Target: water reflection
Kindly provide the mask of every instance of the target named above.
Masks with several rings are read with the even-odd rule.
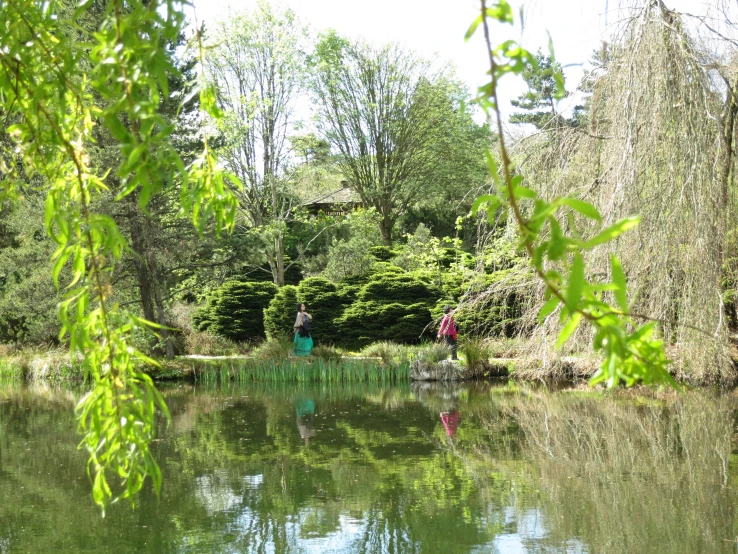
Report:
[[[316,431],[314,427],[314,417],[315,405],[312,399],[303,398],[298,400],[296,404],[297,425],[300,435],[303,440],[305,445],[309,445],[309,438],[315,435]]]
[[[734,396],[694,394],[663,398],[628,394],[597,395],[509,386],[447,387],[417,383],[405,388],[326,387],[198,389],[177,386],[165,392],[174,419],[168,430],[162,421],[156,451],[164,473],[164,489],[160,501],[145,492],[136,510],[117,504],[102,522],[92,502],[72,413],[77,392],[42,389],[8,389],[0,402],[0,552],[450,552],[640,553],[735,552],[738,463],[732,448],[736,416]]]

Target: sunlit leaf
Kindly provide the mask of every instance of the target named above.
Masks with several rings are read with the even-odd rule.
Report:
[[[608,242],[628,230],[638,225],[641,217],[635,216],[621,220],[597,234],[596,236],[584,243],[584,248],[588,249],[601,244]]]
[[[579,312],[575,312],[568,320],[560,332],[558,337],[557,344],[557,348],[561,348],[569,338],[576,330],[582,319],[582,314]]]

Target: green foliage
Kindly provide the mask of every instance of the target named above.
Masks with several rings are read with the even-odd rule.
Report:
[[[353,276],[364,276],[370,273],[376,259],[371,252],[372,242],[365,237],[358,234],[345,241],[337,240],[329,247],[327,257],[328,261],[322,275],[335,282]]]
[[[460,349],[465,364],[469,370],[473,370],[478,369],[481,364],[487,362],[490,357],[490,349],[485,338],[465,336],[459,340]]]
[[[77,413],[84,446],[88,451],[94,501],[103,508],[113,499],[132,498],[142,488],[145,477],[151,477],[158,494],[162,476],[148,446],[155,435],[154,414],[158,407],[168,416],[165,404],[148,377],[134,367],[132,357],[150,361],[132,346],[131,336],[136,330],[153,326],[110,302],[110,273],[126,249],[126,242],[113,219],[92,210],[95,202],[113,186],[116,201],[135,192],[141,209],[169,183],[169,176],[176,173],[185,179],[179,202],[200,231],[212,215],[218,231],[232,225],[236,206],[204,136],[203,152],[187,169],[171,143],[172,128],[158,111],[162,96],[169,96],[168,76],[177,74],[173,54],[165,45],[177,41],[184,27],[183,1],[131,0],[123,11],[115,0],[108,1],[97,32],[81,41],[69,21],[84,14],[94,2],[84,2],[71,14],[67,3],[20,0],[0,5],[0,109],[11,124],[7,129],[13,144],[2,153],[11,161],[2,178],[3,196],[14,196],[27,178],[35,175],[44,183],[46,232],[57,242],[52,277],[58,287],[64,270],[69,271],[64,300],[59,307],[63,336],[69,339],[72,358],[80,351],[93,389],[78,402]],[[88,151],[95,127],[104,129],[118,142],[121,155],[111,178],[91,167]],[[200,104],[206,112],[217,118],[211,89],[200,90]],[[109,473],[121,477],[122,487],[114,491],[107,482]]]
[[[342,339],[335,321],[343,312],[345,305],[345,297],[339,293],[337,286],[328,280],[320,277],[312,277],[302,281],[297,289],[297,301],[306,304],[307,311],[312,317],[311,334],[315,344],[339,344]],[[296,317],[295,306],[292,308],[292,325]]]
[[[380,219],[375,209],[357,210],[348,215],[343,222],[340,230],[341,236],[334,237],[327,253],[327,263],[321,275],[335,282],[351,277],[359,277],[366,276],[371,273],[373,265],[377,259],[373,254],[373,249],[379,246],[382,239],[377,227]]]
[[[423,281],[408,274],[388,273],[380,273],[372,276],[368,283],[361,288],[356,299],[345,311],[342,317],[337,321],[341,335],[341,340],[353,347],[361,347],[378,340],[390,340],[401,343],[418,342],[426,327],[430,322],[430,308],[440,294]]]
[[[296,317],[296,308],[298,300],[298,290],[296,286],[290,285],[285,285],[279,289],[270,302],[267,308],[264,309],[264,327],[267,338],[271,340],[275,340],[286,337],[291,337],[293,333],[293,327]]]
[[[55,248],[55,243],[46,236],[42,218],[43,197],[30,190],[24,199],[12,205],[6,205],[0,212],[0,295],[0,343],[7,343],[30,345],[57,343],[61,326],[57,314],[57,305],[61,297],[48,276],[48,260]]]
[[[439,342],[431,342],[419,347],[417,354],[417,360],[424,363],[431,364],[436,364],[447,359],[451,353],[449,348],[445,343]]]
[[[212,294],[208,301],[208,307],[209,313],[207,317],[210,322],[208,329],[216,334],[235,341],[250,341],[266,337],[264,322],[264,311],[277,293],[277,287],[273,283],[263,282],[252,282],[230,281],[225,283]]]
[[[388,262],[392,260],[399,252],[387,246],[374,246],[369,249],[369,253],[378,261],[383,262]]]
[[[312,356],[320,359],[326,361],[337,361],[341,359],[342,355],[341,351],[336,348],[329,346],[323,345],[319,345],[314,347],[312,351]]]
[[[555,124],[558,116],[556,109],[557,95],[557,76],[563,76],[562,67],[549,55],[545,55],[539,51],[535,57],[537,63],[528,65],[522,72],[522,76],[528,87],[527,91],[511,102],[513,106],[525,111],[512,113],[510,119],[510,123],[525,123],[534,125],[538,129],[543,129]]]
[[[382,360],[382,364],[386,366],[408,364],[412,355],[413,347],[389,341],[382,341],[380,342],[372,343],[361,351],[361,356],[372,357],[377,357]]]
[[[400,216],[421,197],[427,183],[446,181],[439,174],[465,147],[454,144],[459,135],[452,132],[458,127],[474,123],[459,106],[459,85],[448,76],[432,70],[429,62],[395,44],[376,49],[365,43],[348,41],[331,31],[321,36],[311,60],[313,68],[312,87],[320,117],[321,131],[338,153],[337,163],[352,189],[358,193],[366,205],[374,207],[381,217],[379,224],[384,245],[391,246],[394,226]],[[439,158],[450,162],[439,164]]]
[[[205,304],[197,308],[192,315],[192,322],[194,329],[204,332],[210,328],[213,322],[211,315],[211,307],[208,300]]]
[[[254,350],[253,355],[257,360],[264,362],[281,363],[289,357],[292,351],[292,341],[287,337],[282,337],[277,339],[271,339],[264,342],[257,348]]]
[[[495,182],[496,193],[479,197],[472,206],[475,212],[483,205],[491,217],[501,206],[511,212],[521,236],[520,245],[530,256],[532,266],[546,288],[546,303],[538,314],[540,322],[559,309],[562,326],[558,341],[560,347],[585,319],[595,328],[594,349],[603,353],[603,361],[591,384],[605,381],[610,388],[622,381],[629,385],[639,382],[675,384],[668,372],[662,341],[655,338],[653,322],[639,326],[630,314],[626,303],[625,276],[616,257],[611,258],[612,282],[599,282],[588,279],[583,253],[612,240],[638,223],[638,218],[626,218],[601,230],[588,240],[582,239],[575,229],[571,236],[565,235],[557,216],[566,208],[570,208],[569,221],[573,227],[576,215],[600,222],[600,215],[594,206],[575,198],[557,198],[549,202],[542,199],[532,190],[522,186],[522,176],[513,176],[510,159],[505,145],[498,99],[498,81],[506,74],[521,74],[539,69],[537,58],[511,40],[493,48],[489,40],[488,18],[506,23],[512,23],[511,11],[507,0],[496,0],[491,9],[487,9],[486,0],[482,0],[481,16],[470,29],[470,35],[479,23],[483,24],[490,57],[490,82],[479,89],[477,101],[486,111],[494,113],[498,123],[498,134],[502,165],[500,173],[494,155],[487,155],[490,173]],[[563,77],[557,68],[551,47],[551,58],[556,89],[552,96],[555,100],[564,96]],[[616,307],[610,304],[606,295],[612,291],[620,306]]]

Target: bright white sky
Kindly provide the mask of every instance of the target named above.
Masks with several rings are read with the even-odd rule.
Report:
[[[487,61],[480,27],[474,40],[467,43],[462,38],[479,9],[479,0],[374,0],[361,2],[348,0],[275,0],[272,4],[290,7],[314,33],[330,28],[347,37],[364,39],[373,43],[401,42],[425,57],[443,62],[449,61],[456,67],[457,75],[473,92],[484,82]],[[587,60],[622,14],[618,9],[621,0],[510,0],[516,10],[516,24],[519,6],[524,5],[525,25],[523,32],[496,28],[497,32],[513,33],[492,38],[498,43],[507,38],[522,39],[523,45],[531,51],[541,48],[547,52],[547,30],[552,34],[558,61],[564,65],[569,90],[575,89]],[[252,10],[258,0],[194,0],[199,20],[207,22],[227,16],[229,7],[234,10]],[[668,8],[699,14],[707,13],[708,2],[704,0],[664,0]],[[524,90],[524,86],[512,76],[502,87],[503,107],[510,109],[508,100],[514,98]],[[559,109],[567,109],[575,100],[565,99]]]

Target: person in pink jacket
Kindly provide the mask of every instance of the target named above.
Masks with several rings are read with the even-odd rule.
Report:
[[[457,360],[457,342],[458,328],[453,318],[454,310],[451,306],[444,306],[444,314],[438,333],[438,340],[443,339],[450,348],[452,356],[452,360]]]

